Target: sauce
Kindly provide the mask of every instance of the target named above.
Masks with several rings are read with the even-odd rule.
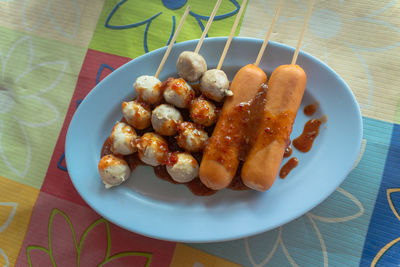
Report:
[[[127,162],[131,170],[132,171],[133,171],[139,166],[144,164],[139,158],[137,153],[135,153],[133,154],[128,156],[124,156],[124,158]]]
[[[200,95],[201,94],[200,83],[198,82],[196,83],[191,83],[190,85],[192,89],[193,89],[196,94],[196,95]]]
[[[207,196],[215,194],[217,191],[211,189],[207,187],[201,182],[199,178],[195,178],[195,179],[185,184],[194,195],[201,196]]]
[[[316,111],[318,107],[319,103],[317,101],[316,103],[305,106],[303,111],[306,116],[310,116],[314,115],[314,114]]]
[[[286,158],[291,156],[293,151],[291,146],[287,146],[289,147],[286,147],[284,154],[284,156],[282,157]]]
[[[243,182],[240,175],[241,174],[242,164],[243,166],[243,162],[242,160],[239,164],[239,166],[235,176],[234,177],[231,183],[228,187],[229,189],[237,191],[249,190],[249,189]]]
[[[194,195],[201,196],[206,196],[211,195],[216,193],[217,191],[208,188],[204,185],[201,182],[199,178],[195,178],[195,179],[187,183],[183,183]],[[152,168],[154,168],[154,172],[157,177],[165,181],[169,182],[173,184],[180,184],[172,179],[172,178],[168,173],[165,166],[161,165],[157,166]]]
[[[284,179],[290,172],[292,170],[297,166],[299,162],[297,158],[295,157],[293,157],[289,159],[281,169],[279,174],[280,178]]]
[[[177,184],[179,183],[172,179],[172,178],[167,171],[165,166],[163,165],[159,165],[154,167],[153,167],[155,175],[159,178],[165,181],[169,182],[173,184]]]
[[[262,112],[265,98],[265,89],[262,85],[254,98],[247,102],[241,102],[230,108],[223,108],[216,126],[218,129],[218,134],[210,137],[205,148],[205,154],[207,151],[207,159],[217,161],[234,177],[240,162],[245,160],[248,153],[255,138]],[[233,146],[232,144],[238,144]]]
[[[268,111],[264,111],[264,115],[260,123],[259,133],[253,140],[254,144],[252,147],[251,153],[256,153],[261,150],[268,146],[273,142],[277,142],[282,145],[286,147],[290,146],[290,135],[292,128],[293,113],[290,111],[280,113],[276,115]]]
[[[105,141],[102,147],[101,152],[101,157],[102,157],[106,155],[112,154],[111,148],[112,146],[111,139],[109,136]]]
[[[228,172],[232,173],[232,178],[235,173],[241,157],[237,158],[237,154],[241,154],[238,149],[246,147],[242,145],[236,146],[232,146],[232,144],[245,144],[246,140],[244,136],[244,129],[248,128],[250,117],[241,115],[241,114],[250,112],[250,103],[241,103],[228,112],[222,113],[220,118],[217,123],[220,134],[211,136],[208,140],[205,148],[205,152],[209,160],[215,160],[225,167]]]
[[[311,148],[315,139],[318,135],[319,133],[319,129],[321,124],[321,120],[317,119],[311,119],[305,124],[303,132],[300,136],[293,140],[293,146],[298,150],[303,153],[308,152]]]
[[[171,77],[169,78],[160,84],[158,86],[162,94],[164,92],[169,83],[170,83],[175,79]]]

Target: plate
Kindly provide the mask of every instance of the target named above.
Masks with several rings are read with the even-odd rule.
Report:
[[[277,227],[291,221],[307,212],[327,198],[343,181],[352,168],[360,149],[362,137],[362,119],[357,102],[349,87],[334,71],[321,61],[306,53],[300,53],[297,63],[303,67],[308,77],[307,88],[291,136],[296,137],[302,132],[305,122],[310,119],[301,111],[304,106],[318,101],[320,105],[315,118],[327,115],[328,121],[323,125],[311,151],[304,154],[294,150],[293,156],[299,157],[299,165],[284,179],[278,178],[270,190],[266,192],[223,190],[209,197],[196,197],[183,185],[174,185],[157,178],[150,167],[142,166],[136,169],[129,180],[121,186],[106,190],[100,179],[97,168],[102,144],[111,131],[113,124],[122,117],[121,102],[134,98],[134,91],[132,85],[138,76],[154,74],[165,51],[165,47],[134,59],[112,73],[96,86],[83,101],[75,113],[69,127],[66,139],[66,162],[71,179],[78,192],[93,209],[110,221],[128,230],[147,236],[159,239],[183,242],[213,242],[237,239],[260,233]],[[223,67],[231,81],[238,68],[254,62],[263,40],[237,37],[233,40]],[[271,41],[259,66],[269,74],[281,64],[289,64],[294,51],[291,47]],[[225,44],[226,38],[206,38],[200,52],[206,60],[209,68],[215,67]],[[175,44],[160,76],[161,81],[176,74],[176,61],[179,54],[186,50],[194,51],[197,40]]]

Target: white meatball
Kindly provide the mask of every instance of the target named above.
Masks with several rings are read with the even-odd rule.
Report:
[[[203,149],[208,138],[208,134],[203,130],[198,127],[193,123],[189,122],[185,122],[181,123],[178,130],[179,130],[179,134],[177,137],[177,142],[180,147],[185,149],[186,151],[193,152],[197,152],[202,150]]]
[[[177,155],[178,159],[176,163],[172,166],[167,166],[166,168],[168,173],[169,173],[173,180],[180,183],[184,183],[189,182],[195,178],[198,177],[199,171],[199,165],[195,158],[191,155],[188,153],[178,153]]]
[[[177,68],[178,73],[181,77],[187,81],[192,82],[198,81],[207,69],[207,65],[205,59],[200,55],[196,53],[189,51],[184,51],[179,55],[176,66]]]
[[[149,165],[153,166],[157,166],[161,164],[164,164],[167,159],[168,155],[168,144],[164,138],[157,134],[149,132],[144,134],[141,138],[138,144],[138,154],[141,161]]]
[[[111,142],[112,144],[111,149],[114,154],[127,155],[133,154],[133,153],[137,151],[136,144],[136,140],[137,136],[135,131],[132,127],[125,123],[121,122],[117,122],[113,128],[113,129],[110,136]]]
[[[134,84],[134,88],[136,91],[139,100],[141,100],[149,104],[154,104],[158,103],[161,99],[161,81],[157,78],[153,76],[144,75],[137,78]]]
[[[180,113],[176,108],[171,105],[167,104],[161,104],[154,109],[152,113],[151,121],[153,128],[155,132],[162,135],[169,136],[176,134],[178,125],[183,121],[182,117]]]
[[[149,107],[145,104],[135,100],[136,101],[124,102],[122,104],[122,110],[124,117],[130,125],[131,125],[137,129],[144,129],[150,126],[151,122],[151,111]]]
[[[195,92],[194,91],[191,87],[184,79],[180,78],[176,79],[174,79],[169,82],[163,94],[164,98],[167,102],[176,106],[177,107],[182,108],[186,108],[188,107],[195,96]]]
[[[212,69],[205,72],[201,79],[200,84],[200,89],[206,97],[218,102],[222,101],[226,95],[229,96],[233,95],[229,88],[229,81],[224,71],[215,69]]]
[[[102,157],[98,165],[98,169],[101,179],[105,185],[106,188],[110,188],[110,187],[119,185],[130,177],[131,171],[127,163],[124,159],[111,154]]]
[[[203,125],[207,127],[212,125],[216,123],[217,118],[217,114],[215,105],[211,102],[202,97],[199,97],[192,101],[190,108],[190,116],[193,121],[198,124]]]

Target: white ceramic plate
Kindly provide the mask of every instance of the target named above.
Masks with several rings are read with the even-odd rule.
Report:
[[[291,135],[297,137],[308,119],[301,110],[306,105],[317,101],[321,104],[314,117],[328,116],[328,122],[323,125],[311,151],[305,154],[294,151],[293,155],[299,158],[300,164],[283,180],[278,178],[270,190],[264,193],[253,191],[239,191],[224,190],[208,197],[196,197],[183,185],[174,185],[156,178],[151,167],[141,166],[134,171],[129,181],[118,187],[106,190],[100,179],[97,169],[102,144],[110,133],[114,123],[122,117],[121,102],[130,99],[135,95],[132,86],[137,76],[154,74],[166,48],[162,48],[144,55],[133,60],[116,70],[95,87],[80,105],[70,124],[66,140],[66,160],[70,176],[75,187],[87,203],[96,211],[110,221],[126,229],[148,236],[160,239],[185,242],[212,242],[236,239],[267,231],[286,223],[302,215],[323,201],[341,184],[350,171],[359,151],[362,138],[362,120],[358,105],[349,87],[335,72],[322,62],[308,54],[300,53],[297,63],[303,67],[308,76],[307,89]],[[239,68],[254,61],[262,42],[261,40],[248,38],[234,38],[223,67],[231,80]],[[281,44],[270,42],[260,65],[267,73],[271,73],[278,65],[290,63],[293,52],[293,48]],[[200,52],[206,60],[209,68],[215,67],[225,44],[226,38],[207,38],[204,43]],[[180,43],[175,45],[160,76],[161,81],[177,73],[175,65],[178,55],[185,50],[195,50],[196,40]]]

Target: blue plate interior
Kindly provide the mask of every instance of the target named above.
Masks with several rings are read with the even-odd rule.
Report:
[[[318,101],[320,106],[313,118],[318,118],[325,114],[329,120],[322,126],[311,152],[303,154],[295,150],[293,155],[299,158],[300,164],[283,180],[278,178],[272,188],[264,193],[249,191],[243,192],[224,190],[210,197],[195,197],[184,185],[173,185],[156,178],[151,167],[139,167],[133,173],[129,181],[118,187],[106,190],[100,180],[97,169],[102,144],[110,133],[114,123],[122,117],[121,102],[130,99],[134,96],[133,83],[138,76],[154,74],[166,48],[162,48],[132,60],[112,73],[95,87],[80,105],[69,126],[66,141],[66,161],[72,182],[85,201],[96,211],[110,221],[128,230],[159,239],[184,242],[212,242],[236,239],[267,231],[290,221],[302,215],[323,201],[341,184],[351,169],[360,149],[362,137],[362,119],[358,105],[350,89],[342,79],[324,63],[305,53],[300,53],[297,63],[303,67],[308,77],[307,88],[293,130],[292,137],[296,137],[302,132],[305,122],[310,119],[303,114],[302,110],[305,105]],[[223,67],[231,80],[239,68],[254,61],[262,41],[257,39],[237,37],[233,40]],[[278,65],[290,63],[293,52],[293,48],[271,41],[259,66],[270,74]],[[215,67],[225,44],[226,38],[206,38],[200,52],[206,60],[209,68]],[[175,64],[178,56],[183,50],[194,50],[196,40],[175,44],[160,76],[161,80],[177,75]]]

